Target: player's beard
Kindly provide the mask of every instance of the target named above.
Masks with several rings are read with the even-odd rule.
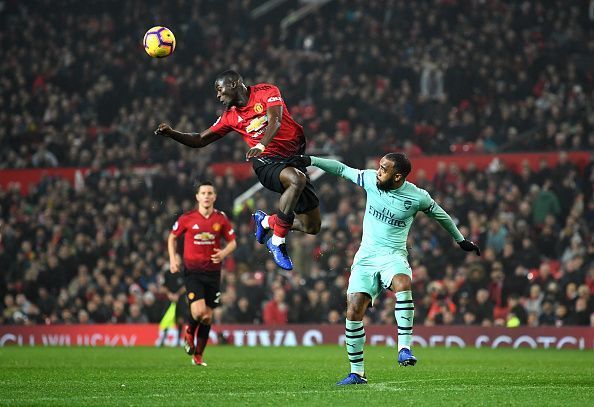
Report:
[[[377,181],[376,180],[376,184],[377,188],[383,191],[388,191],[396,188],[395,186],[395,182],[393,179],[389,179],[383,182]]]

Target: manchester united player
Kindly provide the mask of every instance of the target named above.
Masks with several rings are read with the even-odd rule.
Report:
[[[215,88],[218,98],[225,106],[224,112],[210,128],[199,133],[184,133],[174,130],[165,123],[160,124],[155,133],[171,138],[185,145],[195,148],[202,148],[233,131],[240,133],[250,148],[246,154],[246,159],[251,160],[254,170],[262,185],[268,189],[280,193],[279,210],[276,214],[270,216],[259,210],[253,215],[256,225],[256,238],[261,245],[265,242],[275,261],[279,267],[288,270],[294,268],[286,249],[285,238],[290,229],[297,230],[311,234],[317,234],[320,229],[321,221],[318,198],[307,174],[306,168],[297,166],[293,163],[287,163],[286,159],[295,155],[303,154],[306,143],[302,126],[294,121],[288,111],[278,88],[270,84],[263,83],[245,87],[241,76],[237,72],[229,70],[222,73],[215,79]],[[270,230],[274,231],[272,237],[265,240]]]
[[[170,269],[172,273],[180,272],[181,266],[176,255],[178,237],[185,233],[183,259],[185,270],[186,297],[190,307],[190,314],[189,323],[185,333],[185,349],[188,354],[193,355],[192,364],[206,366],[202,359],[209,335],[213,311],[219,305],[221,268],[222,260],[237,248],[234,230],[225,214],[215,209],[213,205],[216,199],[216,192],[211,182],[202,182],[197,187],[196,193],[197,209],[188,212],[179,217],[173,226],[168,238],[168,252],[170,260]],[[227,243],[224,249],[221,249],[221,239],[225,239]],[[194,344],[197,335],[196,346]]]

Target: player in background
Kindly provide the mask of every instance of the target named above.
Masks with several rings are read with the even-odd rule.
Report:
[[[161,122],[155,133],[171,138],[187,146],[195,148],[202,148],[233,131],[240,133],[250,148],[246,154],[246,160],[251,160],[253,168],[261,184],[268,189],[281,194],[277,213],[269,216],[259,209],[253,216],[256,226],[256,238],[260,244],[266,244],[278,266],[291,271],[293,265],[286,248],[285,237],[291,229],[317,235],[320,229],[321,221],[318,198],[308,176],[306,168],[287,163],[287,158],[304,153],[306,143],[302,127],[292,119],[277,87],[270,84],[262,83],[246,87],[241,76],[237,72],[229,70],[218,75],[215,81],[215,90],[218,98],[226,108],[223,113],[211,127],[199,133],[184,133],[174,130],[167,124]],[[266,240],[269,231],[273,231],[272,237]]]
[[[181,338],[185,331],[183,330],[189,316],[189,309],[185,300],[185,280],[183,274],[177,272],[174,274],[167,270],[160,276],[161,284],[161,288],[160,293],[166,296],[170,303],[170,304],[175,304],[175,313],[174,320],[177,332],[177,337]],[[167,335],[170,327],[160,326],[159,341],[159,346],[162,346],[168,338]],[[176,253],[177,258],[176,263],[181,261],[180,255]],[[163,316],[163,319],[169,311],[169,307]],[[160,325],[164,322],[162,318]]]
[[[416,213],[420,211],[439,222],[445,228],[464,251],[473,251],[480,256],[479,246],[464,238],[450,217],[431,197],[428,192],[407,181],[406,178],[411,170],[411,163],[404,153],[389,153],[380,160],[378,170],[360,170],[351,168],[337,161],[310,156],[293,157],[291,161],[296,165],[305,166],[313,165],[325,171],[345,178],[365,189],[367,196],[361,245],[354,258],[347,293],[347,313],[345,333],[347,351],[352,372],[337,385],[366,384],[367,380],[365,375],[363,351],[365,340],[365,332],[362,320],[366,309],[372,305],[383,289],[389,289],[396,293],[395,315],[398,335],[398,363],[402,366],[414,366],[417,361],[410,349],[414,312],[414,305],[411,288],[412,271],[408,263],[406,243],[408,234]]]
[[[206,366],[202,359],[203,353],[208,341],[214,307],[219,307],[220,293],[221,268],[224,258],[236,249],[235,233],[226,215],[214,208],[217,193],[211,182],[202,182],[197,186],[196,193],[197,208],[184,214],[177,219],[168,238],[168,250],[171,274],[181,272],[181,266],[177,252],[177,239],[185,232],[183,259],[185,270],[185,293],[189,304],[190,312],[189,322],[185,332],[185,349],[188,354],[193,356],[192,363],[196,365]],[[221,238],[227,242],[225,248],[221,249]]]

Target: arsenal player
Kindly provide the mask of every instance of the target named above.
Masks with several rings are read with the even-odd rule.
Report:
[[[220,288],[221,266],[224,258],[236,249],[235,233],[227,217],[224,213],[217,210],[213,206],[216,199],[216,192],[211,182],[202,182],[197,186],[196,193],[197,209],[188,212],[179,217],[173,226],[168,238],[168,250],[171,273],[178,273],[182,269],[176,254],[178,237],[185,233],[183,259],[185,270],[186,297],[190,307],[190,314],[189,323],[185,333],[185,349],[188,354],[193,356],[192,363],[196,365],[207,366],[201,359],[208,340],[212,319],[213,309],[219,306],[220,298]],[[227,242],[225,248],[221,249],[221,238]],[[193,342],[197,335],[196,346]]]
[[[225,108],[223,113],[211,127],[199,133],[184,133],[174,130],[165,123],[160,124],[155,133],[171,138],[185,145],[195,148],[202,148],[233,131],[240,133],[250,148],[246,154],[246,160],[251,160],[253,168],[261,184],[268,189],[280,193],[279,212],[270,216],[259,210],[253,215],[256,225],[256,238],[260,244],[266,244],[278,266],[289,271],[294,267],[286,249],[285,238],[290,229],[297,230],[311,234],[317,234],[320,229],[321,221],[318,198],[307,174],[306,168],[286,161],[293,156],[303,154],[306,143],[302,126],[294,121],[288,111],[278,88],[270,84],[263,83],[250,86],[244,85],[242,77],[236,72],[230,70],[222,73],[215,79],[215,92]],[[272,229],[273,233],[271,238],[266,240],[267,235]]]

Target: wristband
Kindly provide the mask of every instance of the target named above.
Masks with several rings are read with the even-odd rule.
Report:
[[[259,149],[263,152],[264,151],[266,147],[263,144],[259,143],[255,145],[254,148],[258,148]]]

